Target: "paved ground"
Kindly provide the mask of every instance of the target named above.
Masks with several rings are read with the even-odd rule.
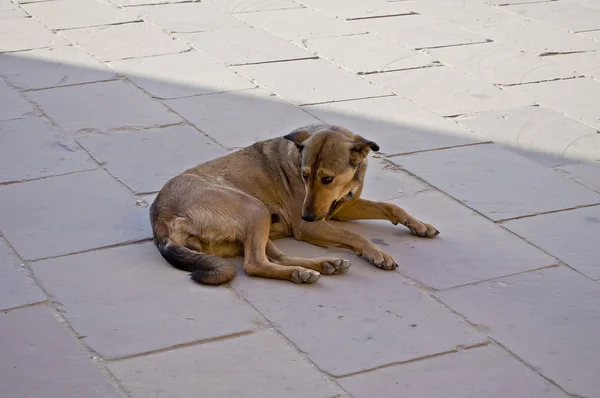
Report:
[[[600,3],[596,0],[293,0],[207,0],[200,2],[157,0],[25,0],[0,1],[0,313],[0,386],[2,398],[45,397],[250,397],[600,397],[600,166]],[[323,278],[309,286],[248,277],[241,271],[229,286],[211,288],[195,285],[182,273],[167,266],[151,243],[147,206],[167,179],[188,167],[259,140],[280,135],[317,120],[341,124],[378,142],[382,152],[372,157],[365,196],[399,204],[443,231],[439,240],[421,240],[402,229],[380,221],[348,224],[394,255],[401,265],[395,273],[378,270],[347,252],[340,253],[354,262],[349,275]],[[291,254],[315,256],[332,251],[285,239],[278,245]]]

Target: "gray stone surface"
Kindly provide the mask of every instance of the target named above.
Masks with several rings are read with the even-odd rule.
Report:
[[[376,221],[345,223],[336,224],[341,227],[361,234],[379,246],[396,260],[402,273],[434,289],[445,289],[456,286],[554,265],[559,262],[538,249],[452,199],[437,192],[429,192],[411,196],[401,197],[390,202],[403,208],[416,218],[432,224],[442,232],[437,239],[426,239],[415,237],[403,226],[395,226],[387,221]]]
[[[395,158],[394,162],[479,212],[494,220],[500,220],[590,204],[600,203],[600,195],[593,191],[562,177],[551,171],[520,156],[493,145],[488,144],[430,152]]]
[[[600,193],[600,165],[596,163],[597,164],[584,164],[562,165],[556,169],[556,171],[569,178],[595,191]]]
[[[502,350],[493,346],[487,346],[406,364],[386,368],[372,372],[341,379],[340,383],[356,398],[394,398],[402,396],[425,398],[437,398],[443,396],[502,398],[512,396],[536,398],[559,398],[568,396],[557,388]]]
[[[5,54],[0,55],[0,74],[14,86],[23,89],[40,89],[115,79],[117,74],[105,66],[79,48],[71,46],[62,46],[52,48],[33,50],[25,52]]]
[[[229,65],[239,65],[269,62],[315,58],[313,54],[292,43],[287,42],[279,37],[270,34],[259,28],[243,28],[239,29],[223,29],[206,32],[183,34],[178,37],[189,43],[194,47]]]
[[[486,38],[475,33],[466,30],[457,25],[453,25],[442,21],[420,15],[412,15],[408,16],[393,17],[380,19],[368,19],[356,21],[352,24],[362,28],[372,33],[375,33],[394,41],[404,44],[414,49],[430,48],[466,44],[486,42]]]
[[[147,23],[131,23],[127,24],[106,26],[69,30],[61,33],[74,43],[80,46],[101,61],[112,61],[122,59],[143,57],[184,52],[190,48],[181,41],[173,38]]]
[[[306,47],[318,55],[355,73],[361,74],[408,69],[437,65],[437,61],[433,58],[419,52],[414,51],[373,34],[357,35],[312,39],[306,41]]]
[[[535,55],[548,52],[565,52],[595,50],[600,49],[600,43],[569,32],[561,28],[555,27],[539,21],[525,18],[504,7],[492,7],[477,1],[431,1],[412,1],[411,7],[420,14],[443,20],[477,33],[500,43],[505,44]]]
[[[5,81],[0,79],[0,121],[4,120],[17,119],[24,117],[35,112],[34,106],[25,99],[20,93],[8,86],[8,85]]]
[[[47,299],[45,295],[29,275],[28,271],[16,254],[8,244],[4,238],[0,237],[0,310],[4,310],[17,307],[44,301]]]
[[[242,28],[248,26],[234,17],[222,12],[206,3],[195,2],[191,3],[170,4],[136,7],[133,10],[146,21],[153,24],[166,31],[171,32],[197,32],[228,28]]]
[[[23,18],[28,16],[23,10],[16,5],[10,2],[3,2],[0,6],[0,20],[3,20],[15,18]]]
[[[232,13],[240,13],[275,10],[298,8],[302,8],[302,6],[292,0],[205,0],[205,2],[214,6],[225,12]]]
[[[600,29],[600,9],[589,8],[569,1],[562,1],[551,4],[538,3],[528,4],[517,4],[507,6],[507,9],[514,12],[530,18],[538,20],[575,32],[579,31]]]
[[[26,50],[54,46],[66,45],[69,43],[58,35],[53,33],[39,22],[32,18],[12,19],[2,20],[0,27],[0,53]]]
[[[79,146],[65,136],[45,119],[34,117],[29,118],[0,122],[0,183],[25,180],[97,168],[98,166]]]
[[[257,28],[263,29],[267,32],[287,40],[301,44],[304,39],[339,36],[345,35],[365,33],[365,29],[324,14],[308,8],[290,9],[274,11],[259,12],[238,14],[236,17]]]
[[[129,187],[135,193],[146,193],[160,190],[169,179],[198,164],[228,153],[191,126],[176,126],[159,129],[153,129],[141,131],[89,136],[78,139],[79,143],[114,176]]]
[[[180,344],[248,331],[255,327],[253,311],[231,291],[225,288],[217,289],[198,285],[188,279],[185,273],[175,269],[165,262],[152,242],[40,261],[33,264],[34,273],[42,285],[59,304],[61,311],[75,331],[89,347],[104,357],[114,358],[152,351]]]
[[[513,109],[497,110],[469,115],[455,119],[458,123],[482,135],[498,144],[511,148],[518,148],[526,151],[549,154],[559,157],[579,160],[600,161],[600,134],[597,134],[597,130],[549,109],[542,107],[522,107]],[[596,145],[589,144],[596,140]]]
[[[553,57],[536,57],[532,55],[523,53],[515,48],[494,42],[474,45],[442,48],[429,50],[429,54],[436,59],[491,83],[507,85],[528,83],[576,76],[579,75],[570,68],[558,65],[553,62]]]
[[[600,205],[568,211],[548,214],[506,222],[505,227],[544,250],[555,256],[585,275],[595,280],[600,280],[600,264],[598,260],[597,238],[600,233]]]
[[[28,92],[27,97],[37,104],[55,123],[70,135],[81,135],[89,133],[107,133],[115,130],[138,129],[181,123],[182,119],[167,109],[163,104],[148,97],[140,90],[128,82],[122,81],[114,81]]]
[[[405,99],[397,96],[384,97],[329,103],[302,107],[307,111],[327,123],[340,125],[377,142],[382,153],[390,155],[439,148],[485,141],[485,137],[474,134],[450,120],[441,117],[428,110],[424,109]]]
[[[227,148],[240,147],[250,145],[258,141],[285,135],[302,125],[318,123],[319,120],[273,95],[268,91],[261,88],[233,93],[228,93],[178,99],[166,101],[168,106],[202,131]]]
[[[146,212],[143,208],[135,206],[135,201],[127,190],[102,170],[98,170],[38,180],[24,183],[0,186],[0,230],[22,258],[29,260],[62,255],[109,245],[149,238],[151,233]]]
[[[594,78],[600,81],[600,53],[593,51],[588,52],[584,52],[568,54],[563,54],[549,58],[550,61],[562,67],[567,68],[576,74]],[[584,34],[592,37],[595,32],[595,39],[600,41],[600,29],[599,31],[589,32],[584,32]]]
[[[600,386],[596,370],[600,365],[600,357],[596,334],[591,331],[597,330],[600,314],[600,284],[564,267],[514,276],[436,294],[444,303],[465,316],[469,321],[487,329],[492,337],[568,392],[582,396],[596,396]]]
[[[242,90],[257,87],[252,82],[224,66],[205,54],[195,51],[184,53],[115,61],[110,64],[120,73],[126,76],[136,85],[155,97],[166,99],[231,91]]]
[[[96,398],[117,398],[121,397],[115,386],[105,379],[101,371],[78,346],[74,338],[68,335],[63,327],[57,321],[48,308],[38,307],[0,313],[0,327],[3,337],[0,344],[0,382],[2,386],[3,396],[13,398],[79,398],[83,397]]]
[[[600,81],[587,78],[580,78],[578,79],[561,80],[529,85],[515,86],[509,87],[510,91],[542,105],[571,117],[597,129],[600,129],[600,119],[598,115],[598,108],[594,105],[600,101]]]
[[[31,15],[42,22],[50,29],[69,29],[122,23],[134,21],[139,19],[135,15],[127,11],[120,9],[108,1],[54,0],[56,1],[44,1],[22,5],[23,8]]]
[[[414,13],[410,6],[411,2],[407,2],[408,6],[402,1],[393,2],[395,1],[375,0],[366,1],[360,0],[300,0],[299,2],[311,8],[316,9],[334,17],[349,20],[367,18],[386,17],[398,15],[409,15]]]
[[[144,5],[151,5],[166,4],[186,2],[190,0],[111,0],[116,4],[125,7]]]
[[[316,285],[295,286],[291,290],[289,282],[268,280],[240,275],[232,283],[235,289],[271,322],[321,369],[330,374],[339,376],[395,362],[405,361],[455,349],[458,346],[469,346],[481,343],[485,340],[443,307],[419,291],[410,283],[396,272],[380,270],[361,259],[354,259],[350,272],[342,276],[321,277]],[[332,252],[301,242],[287,239],[276,241],[277,246],[288,254],[309,257],[332,255],[350,258],[347,251]]]
[[[288,342],[275,332],[265,331],[228,340],[209,343],[163,353],[150,357],[137,358],[111,364],[110,368],[123,382],[126,389],[135,397],[187,397],[197,395],[199,390],[206,397],[221,397],[302,398],[306,397],[325,398],[336,396],[340,391],[339,387],[327,380],[292,347]],[[162,379],[166,375],[173,383],[156,385],[156,380]],[[180,377],[190,381],[185,384],[175,382]],[[235,382],[230,378],[235,374]]]
[[[312,104],[335,101],[364,98],[391,95],[389,91],[371,84],[360,77],[350,75],[342,69],[338,68],[323,60],[318,59],[256,65],[236,66],[235,70],[293,103],[299,105]]]
[[[514,107],[531,103],[512,93],[508,92],[453,68],[445,66],[443,67],[425,68],[365,76],[371,81],[378,85],[386,87],[398,95],[405,97],[418,104],[443,116],[451,116]]]
[[[382,201],[389,201],[396,199],[414,195],[418,193],[427,191],[432,189],[431,187],[397,167],[387,160],[377,157],[379,155],[371,155],[368,161],[368,165],[363,190],[361,197],[369,200]]]

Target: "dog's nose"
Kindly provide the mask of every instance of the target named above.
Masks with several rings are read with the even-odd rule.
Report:
[[[310,222],[314,222],[316,219],[316,215],[312,213],[303,212],[301,218],[305,221]]]

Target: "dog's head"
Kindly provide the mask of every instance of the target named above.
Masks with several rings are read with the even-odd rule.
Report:
[[[366,165],[366,158],[370,150],[379,151],[377,144],[338,126],[318,125],[298,129],[283,137],[293,142],[301,153],[301,159],[300,172],[306,188],[306,194],[302,209],[302,219],[309,222],[321,220],[330,215],[338,202],[345,197],[354,193],[362,183],[362,174]]]

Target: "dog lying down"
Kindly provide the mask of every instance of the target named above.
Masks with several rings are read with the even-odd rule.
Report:
[[[191,272],[192,279],[203,284],[218,285],[231,280],[235,274],[234,266],[223,257],[244,255],[244,271],[250,275],[288,280],[298,283],[315,283],[321,275],[341,274],[349,271],[350,261],[338,258],[304,258],[288,256],[277,248],[273,241],[280,238],[290,237],[324,247],[343,247],[363,256],[380,269],[392,270],[398,267],[394,259],[361,235],[332,226],[327,220],[350,220],[381,219],[406,226],[415,236],[434,237],[440,233],[431,225],[421,222],[396,205],[361,199],[368,152],[380,150],[377,144],[338,126],[313,125],[297,129],[283,137],[262,141],[241,150],[199,165],[173,178],[165,184],[152,205],[150,213],[154,241],[163,257],[176,268]]]

